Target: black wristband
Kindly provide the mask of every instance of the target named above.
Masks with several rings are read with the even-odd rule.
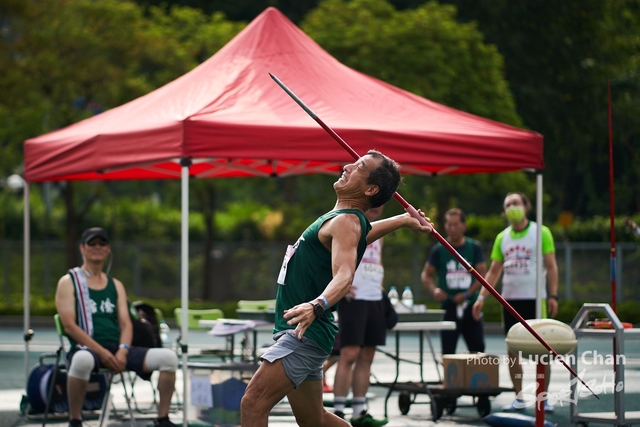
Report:
[[[549,295],[548,298],[551,299],[555,299],[557,302],[559,299],[558,295]]]

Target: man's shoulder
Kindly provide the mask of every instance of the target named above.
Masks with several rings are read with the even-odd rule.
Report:
[[[58,282],[58,286],[62,285],[71,284],[72,284],[72,279],[69,273],[67,273],[60,277],[59,281]]]
[[[497,235],[495,241],[497,242],[502,240],[506,234],[511,232],[512,228],[513,227],[509,226],[508,227],[504,229],[500,232]]]
[[[327,215],[326,221],[325,223],[331,227],[336,229],[340,232],[348,231],[353,225],[360,226],[362,225],[362,218],[366,219],[360,211],[351,209],[347,210],[344,209],[342,210],[331,211],[332,215]],[[343,226],[348,228],[346,230],[342,230]]]
[[[442,244],[438,242],[436,242],[431,248],[430,252],[430,256],[437,256],[440,250],[446,250]]]
[[[470,246],[475,247],[481,248],[481,246],[480,242],[472,238],[468,237],[465,236],[466,244]]]

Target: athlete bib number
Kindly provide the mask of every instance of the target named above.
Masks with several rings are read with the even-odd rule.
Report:
[[[463,270],[455,271],[447,272],[446,277],[447,287],[450,289],[460,289],[465,290],[469,288],[472,282],[472,278],[470,274]]]
[[[530,259],[514,259],[505,261],[503,268],[504,268],[504,274],[518,276],[522,276],[530,274]]]
[[[382,282],[384,275],[384,270],[383,266],[379,264],[367,263],[360,263],[360,271],[362,279],[378,283],[378,282]]]
[[[285,285],[285,281],[287,270],[288,263],[295,253],[297,248],[297,246],[288,245],[283,261],[280,271],[278,276],[277,283],[281,285]]]

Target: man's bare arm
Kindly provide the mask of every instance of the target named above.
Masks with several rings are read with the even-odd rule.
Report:
[[[549,295],[557,295],[558,291],[558,271],[555,253],[550,253],[548,254],[543,254],[544,262],[547,273]],[[548,296],[547,301],[548,314],[550,318],[554,318],[557,314],[558,310],[558,304],[556,299]]]
[[[433,228],[430,219],[426,217],[422,211],[418,210],[419,213],[426,219],[429,224],[428,226],[422,225],[419,220],[407,213],[395,216],[381,220],[372,222],[372,228],[367,237],[367,243],[369,244],[378,239],[394,231],[404,227],[408,228],[417,233],[430,233]]]
[[[131,345],[133,333],[133,327],[130,318],[126,292],[122,283],[118,280],[114,278],[114,283],[116,287],[117,295],[117,306],[118,322],[120,330],[120,344],[124,344]],[[122,371],[126,368],[127,362],[127,355],[129,350],[125,348],[119,348],[115,355],[118,362],[116,372]]]
[[[132,340],[133,332],[133,328],[130,317],[126,293],[124,286],[118,279],[114,279],[114,281],[118,295],[117,305],[118,315],[118,320],[120,331],[120,343],[122,343],[130,345]]]
[[[477,263],[473,266],[476,271],[483,277],[485,277],[487,273],[487,269],[486,262],[480,262],[478,263]],[[474,280],[468,291],[470,294],[474,294],[477,291],[484,287],[483,286],[480,281],[478,281],[475,277],[471,280]],[[488,282],[491,283],[493,282]]]
[[[435,285],[432,278],[436,276],[437,272],[436,268],[427,261],[424,266],[421,275],[421,280],[427,289],[429,293],[435,297],[440,302],[448,300],[448,294],[443,290]]]
[[[489,284],[490,286],[495,287],[495,285],[502,272],[503,266],[503,262],[501,261],[493,260],[487,273],[485,279]],[[488,295],[489,295],[489,291],[483,287],[480,291],[479,298],[474,304],[472,308],[472,312],[474,319],[479,320],[481,316],[482,310],[484,303],[483,299]]]
[[[357,248],[362,232],[359,219],[356,215],[339,215],[324,223],[319,233],[319,239],[331,252],[333,278],[322,293],[328,301],[329,306],[333,305],[349,293],[355,272],[357,261]],[[284,318],[289,319],[288,324],[297,325],[294,333],[298,338],[302,337],[309,326],[315,319],[313,308],[311,304],[305,302],[285,311]]]

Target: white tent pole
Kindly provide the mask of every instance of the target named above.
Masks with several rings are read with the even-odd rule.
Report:
[[[536,221],[537,225],[536,248],[537,267],[536,272],[537,281],[536,302],[536,318],[539,319],[542,317],[542,297],[545,287],[545,277],[543,272],[544,262],[542,251],[542,243],[543,205],[542,201],[543,195],[542,193],[543,179],[541,171],[537,171],[536,176]]]
[[[181,172],[181,309],[181,341],[183,384],[183,427],[187,427],[187,412],[189,403],[188,384],[188,319],[189,297],[189,281],[188,266],[189,244],[189,237],[188,233],[189,227],[189,167],[191,163],[189,159],[183,158],[180,163],[182,167]]]
[[[28,380],[29,370],[29,342],[31,337],[30,326],[30,197],[29,184],[25,180],[23,189],[24,205],[23,227],[24,229],[24,240],[23,247],[24,255],[23,263],[24,275],[23,279],[24,283],[23,311],[24,321],[23,319],[24,329],[25,351],[25,387]]]

